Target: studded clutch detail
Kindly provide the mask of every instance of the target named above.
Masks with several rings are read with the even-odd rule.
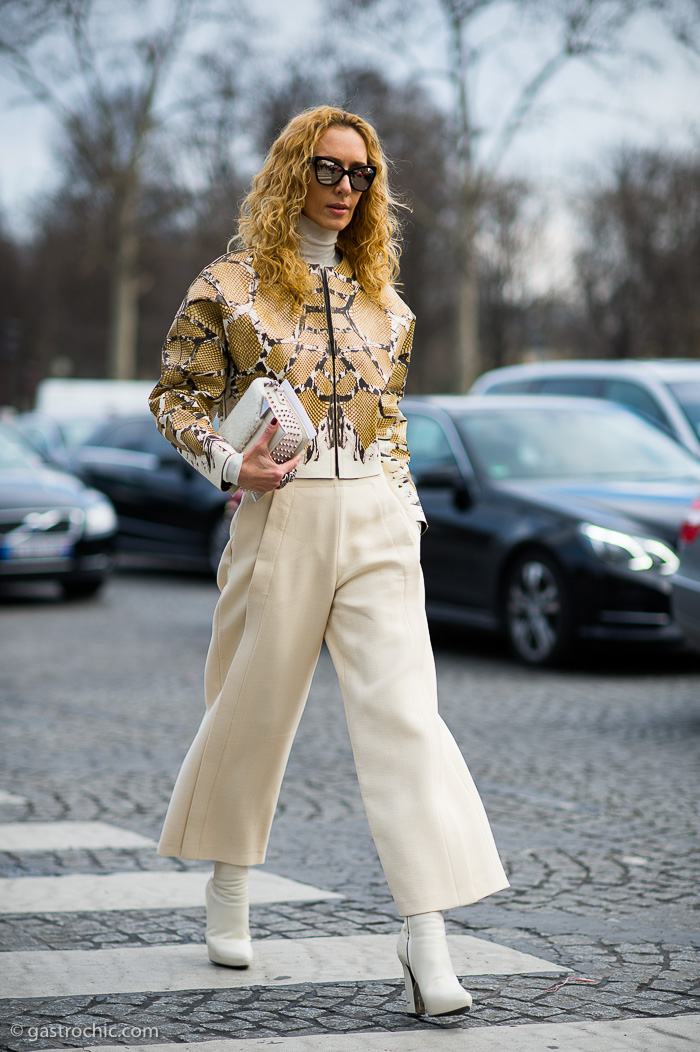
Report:
[[[244,452],[258,440],[274,416],[278,420],[278,426],[269,446],[271,458],[278,464],[284,463],[304,450],[316,435],[316,431],[300,400],[288,380],[279,383],[273,379],[257,378],[249,387],[232,411],[218,428],[219,434],[239,452]]]

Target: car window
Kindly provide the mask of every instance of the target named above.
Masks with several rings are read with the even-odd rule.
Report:
[[[502,381],[489,385],[484,393],[497,394],[512,394],[529,393],[535,389],[534,385],[538,385],[540,381],[526,380],[512,380],[508,381]]]
[[[96,440],[95,444],[103,447],[124,449],[142,452],[148,451],[147,444],[151,428],[148,421],[134,420],[125,420],[114,425],[109,431],[105,432]]]
[[[410,465],[413,473],[427,467],[447,467],[458,466],[446,435],[441,425],[434,419],[421,414],[407,413],[408,421],[407,439],[411,456]]]
[[[72,417],[71,419],[60,421],[58,425],[62,436],[64,445],[68,449],[72,449],[84,443],[90,444],[91,436],[96,433],[98,426],[93,418],[88,418]]]
[[[670,426],[666,415],[651,394],[644,388],[637,383],[621,380],[607,380],[603,382],[602,395],[605,399],[619,403],[656,421],[666,427]]]
[[[29,442],[33,449],[41,455],[44,460],[51,460],[54,453],[60,453],[60,440],[56,439],[55,432],[50,435],[40,427],[30,424],[24,424],[22,421],[12,424],[16,426],[24,438]]]
[[[539,393],[555,395],[566,395],[582,397],[598,397],[600,390],[600,382],[597,378],[587,377],[553,377],[542,380]]]
[[[0,469],[17,469],[24,470],[41,467],[43,462],[41,457],[24,437],[8,428],[0,426]]]
[[[157,428],[154,422],[150,418],[144,422],[144,450],[161,458],[170,459],[179,463],[185,463],[181,459],[180,455],[174,447],[161,433]]]
[[[136,420],[131,419],[118,422],[109,430],[101,434],[94,444],[105,447],[152,454],[158,457],[163,461],[172,462],[182,466],[181,457],[168,440],[158,431],[151,417]]]
[[[700,382],[692,381],[688,382],[668,384],[669,389],[676,399],[694,431],[696,435],[700,436]]]
[[[492,480],[548,478],[652,478],[657,479],[686,478],[700,481],[700,464],[694,457],[656,427],[633,413],[606,407],[596,412],[557,408],[545,413],[527,409],[468,412],[459,413],[455,419],[473,463]]]

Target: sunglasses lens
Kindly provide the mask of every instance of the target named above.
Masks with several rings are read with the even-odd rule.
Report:
[[[326,159],[320,158],[315,160],[315,164],[316,176],[319,182],[324,185],[333,185],[339,182],[345,172],[342,167]]]
[[[352,188],[361,192],[368,190],[372,183],[375,174],[373,168],[359,168],[352,171],[349,177]]]

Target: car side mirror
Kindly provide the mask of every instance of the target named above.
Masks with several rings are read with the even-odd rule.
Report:
[[[461,510],[466,510],[472,505],[472,497],[459,468],[455,465],[449,466],[437,466],[417,473],[415,480],[418,487],[426,489],[449,489],[453,491],[453,498],[456,506]]]

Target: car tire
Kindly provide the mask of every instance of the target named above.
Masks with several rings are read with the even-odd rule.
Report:
[[[89,577],[68,579],[61,581],[61,587],[66,598],[74,599],[87,598],[91,597],[97,594],[104,585],[106,578],[102,577]]]
[[[519,553],[509,566],[504,577],[502,620],[511,651],[521,661],[530,666],[543,667],[561,664],[569,654],[573,636],[570,596],[563,573],[554,559],[544,551],[531,551]]]

